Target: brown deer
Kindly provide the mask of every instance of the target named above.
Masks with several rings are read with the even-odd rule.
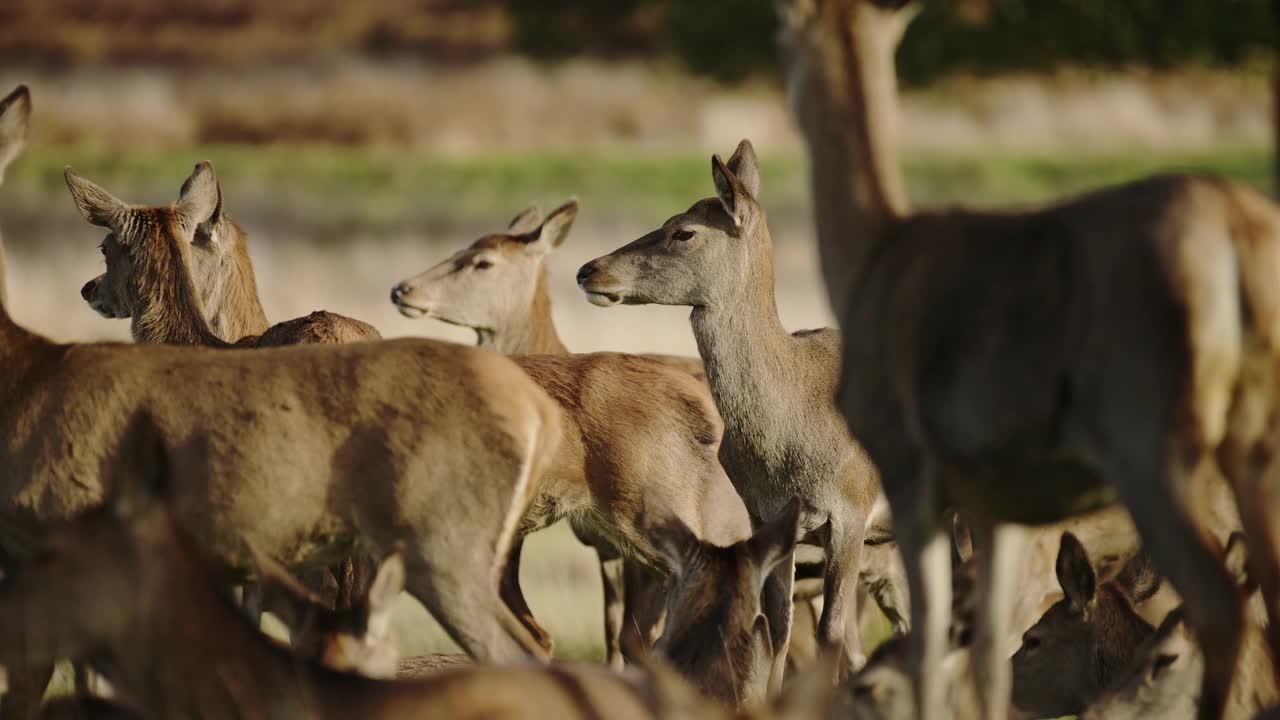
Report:
[[[478,344],[510,356],[545,355],[572,357],[560,339],[552,319],[545,260],[565,240],[577,216],[578,203],[572,199],[543,218],[537,207],[530,207],[510,221],[507,232],[485,236],[435,266],[392,287],[391,300],[406,317],[429,317],[475,330]],[[576,485],[602,487],[636,485],[621,494],[638,496],[640,487],[666,485],[672,481],[650,477],[657,468],[647,466],[651,459],[630,453],[633,419],[625,412],[603,412],[610,408],[645,405],[676,418],[689,411],[684,407],[663,407],[674,401],[686,406],[689,400],[673,395],[668,387],[628,382],[632,361],[627,356],[599,356],[600,404],[576,404],[576,396],[565,396],[567,416],[579,421],[573,433],[594,436],[586,439],[599,450],[600,463],[571,462],[566,471],[573,474],[610,472],[609,478],[572,477]],[[606,654],[609,663],[620,668],[624,655],[633,658],[650,650],[662,623],[654,608],[660,608],[663,578],[634,560],[624,561],[610,537],[583,532],[575,525],[580,538],[599,553],[605,594]],[[750,534],[744,508],[732,486],[719,476],[712,478],[724,495],[722,512],[734,518],[733,535],[719,538],[727,543]],[[644,356],[701,378],[700,360],[659,355]],[[582,380],[566,375],[546,378],[557,387],[578,385]],[[665,506],[676,499],[654,496],[652,502]],[[692,469],[684,475],[691,480],[702,476],[704,472]],[[709,396],[701,405],[714,412]],[[537,362],[516,357],[517,363]]]
[[[139,414],[126,427],[120,455],[109,465],[112,494],[103,507],[84,513],[43,539],[38,561],[20,563],[0,587],[0,661],[40,661],[65,654],[104,653],[110,657],[119,682],[146,717],[257,718],[494,718],[653,718],[652,701],[641,680],[589,666],[463,667],[414,682],[387,682],[336,672],[301,661],[259,633],[222,595],[217,576],[210,571],[203,542],[185,531],[190,525],[176,485],[192,469],[166,448],[164,425]]]
[[[364,322],[325,311],[316,311],[307,316],[269,325],[262,307],[243,229],[224,211],[222,190],[215,177],[216,201],[212,215],[198,226],[189,241],[189,262],[202,313],[213,336],[227,344],[243,347],[267,347],[311,343],[335,343],[377,340],[382,338],[375,328]],[[108,271],[88,281],[81,289],[82,298],[97,312],[108,319],[132,319],[131,329],[134,340],[141,343],[210,344],[207,338],[174,332],[173,323],[137,316],[131,301],[138,291],[129,265],[113,267],[108,261]]]
[[[715,158],[712,177],[718,196],[699,201],[652,232],[580,269],[577,280],[591,302],[598,305],[655,304],[692,306],[691,323],[716,404],[726,424],[720,459],[755,519],[771,517],[790,494],[803,501],[802,529],[816,534],[827,556],[823,610],[818,633],[826,647],[843,646],[848,666],[860,665],[855,594],[864,542],[878,544],[891,537],[875,471],[829,401],[838,380],[839,336],[829,329],[788,333],[780,324],[774,294],[772,244],[763,207],[759,204],[760,172],[753,148],[744,140],[727,165]],[[785,648],[791,615],[789,606],[776,614],[775,645]],[[778,571],[782,598],[790,598],[791,562]]]
[[[929,720],[944,712],[936,668],[945,650],[949,586],[943,512],[953,506],[989,525],[1048,522],[1119,500],[1130,510],[1144,545],[1185,601],[1188,622],[1203,639],[1207,667],[1201,717],[1217,717],[1228,695],[1242,626],[1240,598],[1199,523],[1188,510],[1188,488],[1220,462],[1237,495],[1271,616],[1280,614],[1280,475],[1269,471],[1275,435],[1276,357],[1280,344],[1280,212],[1260,194],[1237,183],[1208,177],[1162,176],[1109,188],[1039,210],[1019,212],[945,211],[910,213],[894,153],[896,110],[894,51],[916,7],[906,0],[795,0],[787,11],[789,97],[808,148],[820,251],[828,295],[845,338],[838,407],[881,473],[910,580],[915,683],[920,715]],[[989,562],[974,670],[988,718],[1003,716],[1010,674],[997,648],[1014,583],[1012,563]],[[1013,551],[1011,539],[997,539],[993,559]],[[1280,649],[1280,624],[1268,631],[1273,648]]]
[[[143,408],[154,414],[185,480],[174,491],[192,532],[208,545],[209,553],[236,576],[247,569],[241,537],[293,566],[322,565],[362,544],[375,548],[405,541],[410,588],[468,653],[493,660],[546,654],[497,593],[510,549],[539,479],[560,445],[559,411],[555,403],[509,360],[485,351],[423,340],[246,351],[108,344],[57,344],[19,327],[0,306],[0,388],[0,470],[4,532],[0,542],[7,557],[22,559],[45,528],[103,500],[102,470],[117,461],[124,420]],[[196,305],[184,254],[194,229],[214,209],[217,195],[211,182],[193,182],[179,202],[170,208],[135,209],[95,194],[81,198],[93,221],[110,228],[109,251],[166,261],[175,284],[166,290],[189,309]]]
[[[1204,657],[1186,625],[1181,610],[1175,610],[1166,617],[1157,630],[1136,651],[1130,665],[1082,715],[1085,720],[1122,720],[1157,717],[1175,720],[1195,718],[1198,702],[1197,693],[1204,671]],[[1250,720],[1264,708],[1280,700],[1280,689],[1277,685],[1275,663],[1269,654],[1262,631],[1268,619],[1266,609],[1246,568],[1244,538],[1236,532],[1227,542],[1226,565],[1250,600],[1247,614],[1248,622],[1243,648],[1234,673],[1233,691],[1227,702],[1225,717],[1231,720]]]

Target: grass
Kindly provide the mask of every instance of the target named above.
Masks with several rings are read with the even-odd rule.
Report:
[[[477,217],[489,219],[534,199],[550,205],[576,194],[590,211],[662,217],[710,193],[709,164],[706,154],[629,152],[494,154],[460,158],[380,148],[273,146],[207,146],[180,151],[114,150],[91,146],[33,148],[9,173],[5,201],[36,208],[53,197],[65,201],[62,169],[67,165],[134,201],[161,202],[174,198],[179,183],[197,160],[212,159],[237,214],[256,211],[282,223],[375,230]],[[962,203],[1001,204],[1031,203],[1156,172],[1176,170],[1219,173],[1268,189],[1273,163],[1270,150],[1225,148],[1207,152],[1099,154],[950,154],[907,157],[905,164],[906,181],[919,205]],[[774,216],[807,212],[807,165],[801,156],[766,156],[763,161],[766,200]],[[269,207],[256,207],[269,197]]]

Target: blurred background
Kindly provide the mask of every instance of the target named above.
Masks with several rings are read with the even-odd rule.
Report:
[[[777,248],[779,303],[784,322],[792,329],[828,323],[815,264],[803,157],[783,101],[771,0],[272,0],[5,0],[0,3],[0,94],[23,81],[34,93],[33,142],[0,189],[0,223],[8,247],[12,311],[22,323],[59,340],[128,339],[127,323],[100,319],[80,300],[78,289],[101,269],[100,231],[83,223],[62,186],[62,168],[68,164],[131,203],[168,203],[198,159],[215,162],[229,213],[246,228],[268,317],[276,322],[322,308],[367,320],[388,336],[425,335],[471,343],[469,332],[398,315],[386,299],[391,284],[432,264],[535,202],[548,209],[574,194],[583,202],[576,229],[552,262],[555,315],[571,349],[695,352],[684,309],[654,307],[597,309],[580,300],[572,279],[576,266],[648,231],[711,190],[708,154],[730,152],[741,137],[751,137],[764,160],[763,194]],[[1273,129],[1271,77],[1277,23],[1268,0],[926,0],[898,55],[903,97],[900,136],[909,189],[916,203],[1028,204],[1159,170],[1211,170],[1270,189]],[[558,531],[539,539],[525,556],[524,576],[532,606],[556,636],[561,654],[594,657],[600,653],[599,586],[591,556]],[[408,605],[401,623],[408,651],[440,647],[439,635]]]

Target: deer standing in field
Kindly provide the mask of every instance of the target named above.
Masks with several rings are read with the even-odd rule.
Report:
[[[725,531],[709,537],[725,544],[750,535],[749,521],[737,493],[722,473],[708,474],[701,455],[680,472],[680,457],[662,467],[653,465],[651,453],[633,453],[636,415],[668,415],[674,423],[690,412],[694,399],[671,390],[670,384],[694,388],[694,384],[670,376],[673,371],[702,375],[699,360],[659,355],[643,355],[671,368],[653,379],[661,384],[641,383],[630,369],[637,362],[626,355],[572,356],[560,339],[553,322],[544,260],[566,239],[579,209],[572,199],[543,218],[537,208],[529,208],[512,220],[506,232],[485,236],[439,264],[392,287],[392,302],[407,317],[430,317],[475,330],[478,345],[515,357],[517,364],[542,363],[525,355],[547,355],[565,358],[596,357],[596,371],[584,376],[575,372],[576,363],[566,363],[563,374],[533,373],[562,404],[575,427],[566,428],[594,460],[580,461],[575,448],[565,453],[563,472],[566,483],[643,500],[645,507],[663,507],[689,501],[688,495],[705,482],[706,513],[724,515]],[[606,654],[610,664],[621,668],[624,655],[634,658],[651,648],[659,629],[664,578],[635,558],[623,560],[615,533],[600,533],[570,519],[576,534],[599,553],[605,598]],[[697,403],[695,412],[715,412],[708,394],[699,388],[705,399]],[[581,390],[586,379],[596,381],[588,393]],[[675,468],[678,477],[661,477]],[[630,513],[634,510],[621,504],[618,509]],[[673,493],[671,485],[687,486]],[[681,453],[681,443],[669,452]]]
[[[910,213],[895,157],[896,89],[893,53],[916,7],[903,0],[794,0],[786,14],[789,39],[787,77],[790,100],[808,149],[824,281],[845,338],[838,407],[880,472],[910,581],[915,695],[921,717],[931,720],[944,714],[937,667],[944,653],[950,588],[943,512],[953,506],[989,529],[974,670],[987,718],[1001,718],[1009,699],[1009,668],[998,648],[1016,585],[1016,539],[1008,523],[1042,523],[1103,506],[1118,498],[1129,509],[1145,547],[1185,601],[1186,619],[1203,641],[1207,667],[1201,717],[1218,717],[1229,693],[1242,626],[1240,597],[1188,502],[1197,479],[1222,469],[1236,492],[1252,558],[1273,617],[1280,613],[1280,476],[1271,469],[1276,433],[1276,371],[1280,344],[1280,213],[1262,194],[1229,180],[1165,175],[1103,190],[1042,209],[1022,212],[945,211]],[[1268,631],[1272,648],[1280,649],[1280,625]]]
[[[1189,720],[1195,717],[1198,703],[1197,693],[1204,670],[1204,657],[1186,625],[1181,610],[1174,610],[1135,652],[1129,667],[1110,683],[1109,688],[1083,712],[1083,720],[1122,720],[1157,717],[1172,720]],[[1230,720],[1251,720],[1262,709],[1280,700],[1276,677],[1276,665],[1269,653],[1263,633],[1268,621],[1266,609],[1246,567],[1244,536],[1236,532],[1229,538],[1225,552],[1227,566],[1249,599],[1246,632],[1242,651],[1234,671],[1235,680],[1224,716]]]
[[[183,480],[173,492],[190,531],[234,578],[248,569],[241,538],[292,566],[322,566],[362,546],[374,548],[405,542],[410,590],[468,653],[483,659],[504,660],[546,653],[498,594],[509,552],[542,474],[560,445],[559,407],[512,362],[488,351],[425,340],[245,350],[111,344],[56,344],[19,326],[0,309],[0,432],[1,546],[8,557],[23,558],[47,527],[103,501],[103,471],[118,460],[124,420],[142,409],[154,415]],[[185,257],[194,229],[214,211],[217,195],[211,173],[198,172],[177,204],[169,208],[134,209],[68,175],[90,220],[109,229],[107,253],[164,262],[172,284],[161,290],[174,307],[187,308],[193,324],[202,324]]]
[[[576,277],[589,300],[596,305],[657,304],[692,306],[691,323],[716,404],[726,424],[720,458],[755,520],[772,517],[790,495],[803,500],[802,530],[815,534],[827,557],[819,635],[825,647],[843,647],[847,667],[861,665],[855,594],[864,544],[880,544],[893,539],[875,471],[828,399],[835,392],[839,362],[839,334],[827,329],[789,333],[781,326],[774,296],[772,245],[764,210],[758,201],[762,179],[753,148],[744,140],[726,165],[716,156],[711,173],[717,195],[700,201],[634,242],[583,266]],[[790,625],[793,563],[787,561],[776,574],[778,604],[772,614],[775,647],[785,651]]]
[[[510,222],[507,232],[485,236],[429,269],[392,287],[392,302],[408,317],[429,317],[475,330],[478,344],[509,355],[544,354],[563,356],[570,355],[556,330],[551,311],[546,262],[551,253],[565,241],[577,212],[577,202],[572,200],[551,213],[544,222],[536,206],[527,209]],[[629,656],[652,645],[653,634],[636,631],[652,626],[653,613],[642,610],[653,607],[654,581],[633,562],[628,564],[626,582],[627,609],[620,640],[617,620],[625,616],[619,604],[621,591],[613,587],[622,577],[612,560],[603,560],[613,551],[609,543],[596,543],[596,549],[601,555],[606,600],[606,635],[609,659],[620,662],[623,647]],[[864,568],[864,584],[871,587],[886,614],[899,621],[906,612],[894,590],[903,584],[894,577],[900,570],[896,549],[890,543],[874,550]],[[701,360],[662,355],[645,355],[704,378]],[[617,385],[613,391],[620,396],[637,393],[661,402],[663,393],[656,388]],[[609,430],[614,427],[586,419],[582,427]],[[735,491],[729,503],[736,508],[742,506]],[[639,585],[650,590],[637,599]]]

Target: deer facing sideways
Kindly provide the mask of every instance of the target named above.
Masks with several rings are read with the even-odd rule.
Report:
[[[786,73],[790,100],[808,150],[822,268],[827,292],[845,339],[837,405],[880,472],[909,578],[912,615],[912,661],[919,714],[926,720],[945,714],[937,667],[944,653],[950,588],[943,514],[950,506],[991,527],[995,540],[984,577],[974,670],[987,718],[1001,718],[1009,701],[1009,668],[998,648],[1016,586],[1016,538],[1000,531],[1008,523],[1045,523],[1120,500],[1130,511],[1144,547],[1184,600],[1187,620],[1203,640],[1207,667],[1201,717],[1218,717],[1228,696],[1243,625],[1240,597],[1202,525],[1189,512],[1191,487],[1219,463],[1235,491],[1259,581],[1273,618],[1280,614],[1280,475],[1273,470],[1280,349],[1280,212],[1258,192],[1237,183],[1206,177],[1166,176],[1142,180],[1028,212],[992,212],[964,209],[910,213],[895,159],[896,85],[893,53],[918,5],[903,0],[794,0],[785,11],[789,37]],[[1273,648],[1280,649],[1280,631],[1274,622],[1268,634]]]
[[[409,318],[427,316],[475,330],[478,344],[512,356],[565,408],[566,436],[573,437],[552,474],[568,493],[589,493],[595,507],[586,513],[571,510],[570,519],[577,535],[600,554],[605,601],[607,659],[615,666],[650,649],[657,630],[664,570],[647,539],[640,553],[630,550],[641,509],[657,516],[647,519],[646,535],[665,525],[662,515],[682,506],[700,508],[705,520],[687,523],[699,536],[722,545],[750,536],[750,525],[741,500],[714,457],[678,438],[680,432],[704,433],[711,422],[718,441],[720,421],[704,385],[682,377],[696,360],[655,355],[570,354],[559,338],[551,317],[545,258],[565,241],[579,210],[573,199],[543,218],[535,207],[524,211],[511,222],[507,232],[485,236],[427,271],[395,285],[391,293],[392,301]],[[611,520],[620,529],[600,531],[575,518],[593,514],[622,515],[636,518]],[[624,574],[618,552],[629,556]],[[529,355],[555,356],[554,361]],[[636,452],[641,437],[644,452]]]
[[[802,530],[815,533],[827,556],[819,636],[825,647],[843,647],[847,666],[860,666],[861,647],[856,619],[855,596],[864,544],[882,544],[893,539],[876,474],[828,399],[835,393],[839,362],[838,334],[828,329],[789,333],[781,326],[774,296],[772,245],[764,210],[758,201],[761,185],[759,166],[750,142],[741,142],[728,164],[714,158],[712,176],[717,196],[699,201],[642,238],[582,266],[576,279],[590,301],[596,305],[657,304],[692,306],[691,324],[726,431],[720,458],[756,522],[773,516],[789,496],[802,498]],[[775,645],[785,649],[789,631],[790,605],[776,613]],[[779,597],[790,601],[792,562],[778,568]]]

